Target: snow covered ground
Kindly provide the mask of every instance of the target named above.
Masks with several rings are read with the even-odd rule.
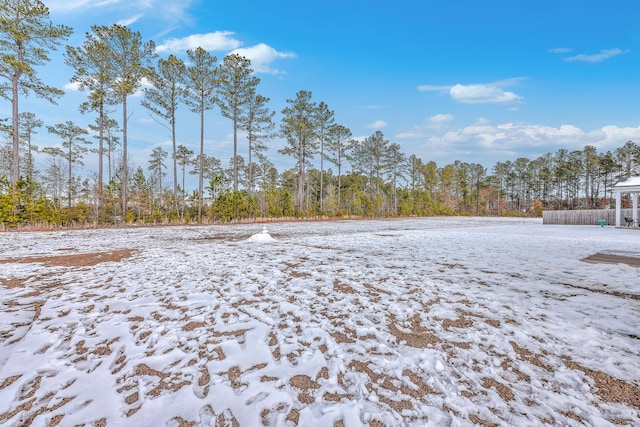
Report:
[[[464,218],[433,218],[408,220],[277,223],[262,225],[142,228],[0,234],[0,425],[71,426],[285,426],[562,425],[573,426],[640,425],[640,269],[626,264],[587,263],[581,260],[596,253],[640,258],[640,231],[604,227],[542,225],[539,220]]]

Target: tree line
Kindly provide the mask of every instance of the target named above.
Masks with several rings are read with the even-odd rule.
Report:
[[[88,95],[78,110],[96,120],[85,129],[72,121],[47,125],[33,113],[20,111],[21,95],[32,94],[55,104],[64,91],[44,84],[36,70],[50,61],[49,54],[63,45],[72,33],[72,28],[50,22],[48,8],[38,0],[4,0],[0,7],[1,96],[11,103],[11,116],[0,124],[5,141],[0,149],[0,223],[9,228],[26,224],[51,226],[97,224],[230,221],[266,217],[368,217],[470,214],[477,215],[540,215],[543,209],[599,208],[611,205],[613,184],[640,166],[640,146],[631,140],[613,151],[599,153],[592,145],[576,151],[559,150],[534,159],[521,158],[495,164],[490,171],[480,164],[457,161],[444,166],[403,153],[399,144],[389,141],[380,130],[361,140],[355,140],[348,126],[338,123],[327,103],[315,101],[310,91],[301,90],[288,100],[277,124],[268,97],[259,93],[260,79],[254,75],[250,60],[233,53],[219,60],[201,47],[186,51],[186,62],[173,55],[159,59],[154,44],[124,25],[92,26],[81,46],[65,46],[64,61],[74,70],[70,80]],[[140,103],[171,136],[171,153],[154,146],[146,165],[131,165],[128,159],[128,126],[130,97],[139,90],[144,94]],[[205,115],[215,108],[233,125],[233,153],[228,163],[205,153]],[[198,153],[177,142],[177,111],[184,106],[199,117],[200,142]],[[279,172],[266,154],[270,141],[277,136],[287,143],[278,153],[294,158],[295,168]],[[42,126],[61,141],[59,146],[39,148],[33,138]],[[87,155],[98,155],[98,172],[81,171]],[[186,191],[186,174],[197,176],[198,189]],[[246,144],[247,159],[238,154],[238,144]],[[47,161],[39,167],[34,160],[36,152]]]

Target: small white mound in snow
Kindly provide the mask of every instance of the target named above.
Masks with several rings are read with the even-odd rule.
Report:
[[[249,242],[256,242],[260,243],[267,242],[273,242],[278,241],[272,237],[269,233],[266,228],[266,226],[263,226],[263,228],[261,232],[253,235],[249,237],[246,241]]]

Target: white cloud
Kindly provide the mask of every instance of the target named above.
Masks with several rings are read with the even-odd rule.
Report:
[[[417,139],[423,136],[419,133],[415,132],[405,132],[394,135],[394,139]]]
[[[69,12],[91,6],[91,0],[50,0],[47,2],[47,6],[52,13],[58,12],[62,13]]]
[[[514,78],[510,78],[497,81],[489,84],[493,86],[504,87],[508,87],[517,85],[521,82],[528,79],[525,77],[512,77]]]
[[[68,91],[80,91],[80,84],[77,82],[69,82],[64,85],[63,86],[63,90]]]
[[[98,7],[102,6],[106,6],[120,3],[120,0],[102,0],[104,1],[99,1],[94,5]]]
[[[636,141],[640,140],[640,127],[620,127],[609,125],[610,126],[605,126],[595,133],[593,133],[593,138],[597,140],[598,147],[618,147],[631,140]]]
[[[450,85],[418,85],[417,87],[418,91],[448,91],[453,87]]]
[[[194,20],[191,11],[196,0],[185,0],[169,2],[165,0],[50,0],[45,2],[52,13],[75,15],[84,21],[91,21],[90,15],[108,16],[119,24],[129,26],[143,19],[160,23],[166,24],[160,35],[168,33],[182,24],[191,25]]]
[[[445,85],[420,85],[417,87],[418,91],[427,91],[448,92],[452,99],[460,103],[471,104],[489,103],[504,104],[514,104],[521,101],[522,97],[513,92],[504,90],[504,87],[512,86],[518,84],[523,78],[517,77],[489,83],[463,85],[465,84]]]
[[[554,48],[547,50],[550,52],[556,54],[563,54],[572,52],[573,50],[572,48],[560,47],[558,48]]]
[[[387,126],[389,124],[388,123],[382,120],[377,120],[373,122],[366,126],[369,129],[373,129],[378,130]]]
[[[137,14],[137,15],[121,20],[117,22],[118,25],[127,26],[129,26],[137,21],[144,16],[141,14]]]
[[[573,62],[577,61],[582,62],[600,62],[613,57],[616,56],[628,53],[630,50],[624,50],[617,48],[612,49],[602,50],[598,53],[589,55],[581,54],[576,55],[563,59],[568,62]]]
[[[440,129],[444,127],[450,123],[454,118],[452,114],[437,114],[432,116],[427,119],[427,127],[433,129]]]
[[[519,102],[522,98],[514,93],[509,91],[506,91],[496,85],[486,84],[478,84],[468,85],[456,84],[449,91],[451,97],[457,102],[469,104],[488,103],[509,104]]]
[[[449,129],[449,124],[453,121],[454,117],[452,114],[436,114],[427,118],[426,118],[424,122],[418,125],[415,125],[411,131],[402,132],[396,135],[395,138],[400,139],[419,139],[425,137],[426,133],[441,132]]]
[[[232,37],[234,33],[230,31],[218,31],[204,34],[195,34],[182,38],[170,38],[166,40],[161,44],[156,47],[156,52],[182,52],[188,49],[194,49],[201,47],[208,51],[225,51],[238,48],[242,43],[238,40]]]
[[[485,150],[482,154],[501,153],[511,153],[515,156],[530,157],[532,151],[541,153],[546,152],[554,152],[558,149],[563,148],[570,150],[581,150],[587,145],[592,145],[602,151],[618,147],[628,140],[640,140],[640,127],[621,127],[610,125],[591,131],[586,131],[576,126],[567,124],[556,127],[547,125],[520,123],[505,123],[497,125],[483,124],[479,123],[448,131],[440,135],[423,136],[427,141],[429,147],[440,147],[443,151],[446,146],[450,152],[460,152],[465,149],[471,151]]]
[[[296,58],[297,54],[290,52],[280,52],[270,46],[263,43],[260,43],[254,46],[246,48],[239,48],[235,49],[230,53],[239,55],[251,60],[251,65],[255,72],[278,74],[282,71],[272,67],[272,63],[277,59]]]
[[[523,156],[532,160],[546,153],[555,153],[558,149],[583,150],[586,145],[591,145],[597,148],[600,153],[616,149],[629,140],[640,141],[640,127],[622,127],[610,125],[593,130],[586,130],[571,124],[555,126],[517,122],[494,124],[485,119],[480,119],[468,125],[456,128],[452,127],[446,115],[436,115],[432,118],[440,117],[446,125],[437,129],[431,126],[431,118],[409,130],[396,134],[393,138],[414,147],[417,142],[421,147],[420,153],[435,161],[449,163],[455,160],[483,163],[487,166],[497,161],[512,160]]]
[[[134,92],[131,96],[135,98],[139,98],[144,96],[144,90],[147,89],[153,88],[153,86],[151,82],[145,77],[143,77],[140,82],[139,86]]]
[[[543,125],[520,123],[506,123],[498,125],[476,125],[468,126],[457,131],[470,142],[475,141],[487,148],[497,148],[515,150],[519,148],[545,147],[574,147],[582,142],[585,135],[584,131],[572,125],[562,125],[558,127]]]
[[[124,6],[129,11],[134,10],[149,9],[153,7],[148,0],[130,0],[125,3],[121,0],[50,0],[45,3],[51,12],[66,13],[80,12],[96,8],[104,8],[109,7],[124,10]]]
[[[143,77],[140,82],[140,88],[143,89],[149,88],[153,88],[153,84],[150,82],[148,78],[144,77]]]

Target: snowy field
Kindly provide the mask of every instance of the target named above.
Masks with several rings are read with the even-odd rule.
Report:
[[[494,426],[575,426],[640,425],[640,268],[622,263],[588,263],[582,259],[598,253],[610,260],[640,258],[640,231],[591,226],[543,226],[539,220],[463,218],[432,218],[412,220],[273,223],[261,234],[262,225],[145,228],[0,234],[0,426],[73,426]]]

